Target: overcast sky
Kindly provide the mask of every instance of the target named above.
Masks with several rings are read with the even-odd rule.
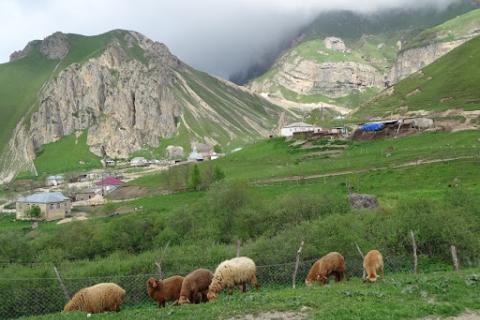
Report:
[[[163,42],[181,59],[195,67],[214,74],[225,77],[254,63],[287,35],[293,33],[308,22],[321,10],[332,9],[349,9],[359,11],[369,11],[382,8],[409,7],[432,4],[443,6],[456,0],[284,0],[0,0],[0,62],[6,62],[10,53],[23,48],[29,40],[41,39],[56,31],[91,35],[105,32],[114,29],[126,29],[138,31],[157,41]]]

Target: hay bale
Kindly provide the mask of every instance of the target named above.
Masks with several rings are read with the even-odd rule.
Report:
[[[375,209],[379,207],[378,201],[376,196],[372,195],[364,194],[351,193],[349,197],[350,204],[353,209]]]

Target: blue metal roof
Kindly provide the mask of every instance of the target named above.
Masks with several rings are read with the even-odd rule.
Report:
[[[21,198],[18,200],[19,202],[34,203],[51,203],[62,202],[69,199],[70,198],[65,197],[61,192],[45,192],[43,193],[38,193],[34,194]]]

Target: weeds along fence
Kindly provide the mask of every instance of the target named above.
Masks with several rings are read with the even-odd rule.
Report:
[[[62,311],[68,297],[72,296],[82,288],[105,282],[112,282],[116,283],[125,289],[127,293],[123,306],[130,307],[145,304],[154,306],[155,302],[148,297],[146,290],[146,281],[151,277],[166,277],[176,274],[185,275],[196,268],[204,267],[213,271],[220,261],[210,263],[206,265],[176,264],[178,268],[171,272],[169,267],[176,263],[165,261],[164,267],[165,273],[158,270],[158,265],[152,262],[152,273],[147,274],[102,276],[96,277],[62,277],[61,267],[56,274],[55,265],[48,265],[51,272],[40,278],[0,278],[0,319],[13,319],[25,316],[39,315],[58,312]],[[316,259],[301,260],[285,263],[257,266],[257,277],[261,287],[291,287],[293,276],[295,272],[295,285],[301,286],[311,266]],[[389,257],[384,260],[386,272],[412,271],[412,260],[404,257]],[[362,277],[362,257],[358,256],[345,256],[347,265],[347,277]],[[31,265],[30,268],[36,268],[35,264]]]

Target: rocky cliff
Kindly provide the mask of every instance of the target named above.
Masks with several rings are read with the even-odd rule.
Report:
[[[63,137],[81,131],[88,131],[87,144],[95,155],[115,158],[128,158],[133,152],[146,148],[158,148],[162,139],[175,137],[181,128],[189,138],[185,143],[206,142],[212,145],[227,143],[234,140],[247,141],[256,137],[266,136],[274,126],[281,109],[254,95],[229,83],[221,81],[190,68],[169,52],[165,45],[152,41],[136,32],[116,31],[109,35],[105,46],[93,57],[84,62],[71,64],[59,72],[55,72],[38,93],[38,100],[31,112],[22,119],[12,136],[10,146],[1,163],[2,180],[10,180],[16,172],[24,170],[34,171],[33,160],[36,154],[45,144],[57,141]],[[70,44],[67,36],[57,32],[40,43],[28,44],[25,50],[13,55],[13,60],[23,59],[35,48],[49,59],[58,59],[61,66],[62,59],[69,54]]]

